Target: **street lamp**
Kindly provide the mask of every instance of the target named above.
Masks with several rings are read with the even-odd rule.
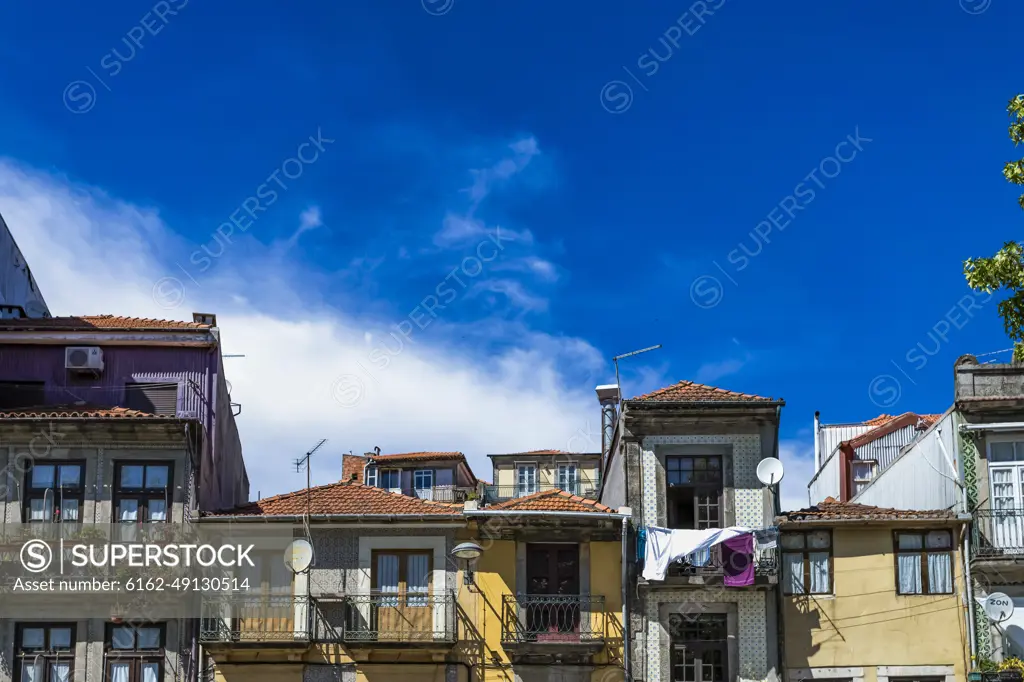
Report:
[[[477,544],[472,542],[465,542],[456,546],[451,553],[455,558],[460,559],[466,562],[464,573],[464,585],[471,585],[475,584],[474,573],[472,569],[472,563],[481,556],[484,549]]]

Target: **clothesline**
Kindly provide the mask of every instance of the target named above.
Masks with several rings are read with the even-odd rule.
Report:
[[[737,526],[721,529],[692,530],[684,529],[669,529],[650,526],[640,531],[644,563],[643,577],[648,580],[664,580],[669,565],[674,561],[686,558],[692,565],[706,565],[710,558],[710,548],[721,545],[724,585],[729,586],[743,586],[752,585],[754,581],[754,557],[755,535],[757,547],[763,549],[775,546],[775,535],[772,529],[754,529]]]

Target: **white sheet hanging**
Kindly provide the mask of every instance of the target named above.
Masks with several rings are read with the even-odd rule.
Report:
[[[669,565],[676,560],[697,553],[708,550],[713,546],[737,536],[752,533],[752,528],[734,526],[723,529],[691,530],[668,529],[656,527],[647,527],[643,576],[646,580],[664,580]]]

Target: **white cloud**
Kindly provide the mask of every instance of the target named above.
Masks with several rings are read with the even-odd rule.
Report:
[[[492,268],[496,271],[507,271],[533,274],[543,281],[554,282],[559,279],[559,273],[557,267],[550,261],[534,256],[529,256],[521,258],[508,260],[495,264]]]
[[[722,378],[739,372],[746,363],[745,359],[734,358],[722,361],[705,363],[700,366],[695,374],[694,381],[698,383],[712,384]]]
[[[299,226],[295,232],[286,240],[282,248],[283,251],[287,251],[294,247],[303,233],[310,231],[323,226],[323,222],[320,208],[317,206],[311,206],[302,212],[299,217]]]
[[[814,473],[813,448],[813,442],[796,440],[781,440],[779,446],[779,455],[785,467],[785,476],[781,484],[781,501],[783,511],[789,511],[801,509],[809,507],[807,486]]]
[[[490,167],[486,168],[473,170],[474,182],[472,186],[466,190],[474,207],[489,195],[495,185],[510,178],[525,169],[534,157],[540,154],[539,146],[535,138],[531,136],[516,141],[509,145],[514,155],[502,159]]]
[[[8,161],[0,161],[0,210],[29,262],[53,314],[118,314],[189,320],[193,310],[216,312],[227,353],[245,353],[246,358],[226,359],[233,399],[243,405],[238,418],[254,497],[300,488],[305,478],[289,471],[292,460],[324,436],[330,443],[314,460],[313,475],[316,483],[338,479],[341,453],[367,451],[377,444],[385,451],[464,450],[480,477],[491,478],[486,454],[546,447],[593,450],[594,444],[579,434],[594,430],[600,414],[593,394],[595,372],[607,372],[602,355],[584,340],[548,335],[521,324],[483,319],[480,324],[461,323],[481,334],[506,334],[509,324],[520,324],[514,345],[486,355],[472,345],[458,345],[458,325],[435,319],[435,324],[407,339],[382,369],[369,358],[385,338],[395,350],[394,320],[358,316],[324,302],[321,288],[309,285],[309,265],[281,258],[272,248],[237,244],[228,246],[204,273],[192,272],[201,286],[196,286],[175,265],[176,255],[194,250],[152,208],[139,207],[98,190]],[[180,277],[185,288],[184,303],[167,310],[167,299],[154,300],[154,282],[162,277]],[[300,219],[300,226],[319,222],[316,213]],[[531,155],[528,144],[516,154]]]

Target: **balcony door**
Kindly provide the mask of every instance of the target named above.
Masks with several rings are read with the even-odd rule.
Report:
[[[530,597],[526,605],[525,621],[528,632],[539,641],[554,641],[579,639],[581,617],[579,596],[580,584],[579,546],[575,544],[531,544],[527,544],[527,592]]]
[[[432,556],[429,551],[374,551],[371,584],[374,594],[374,599],[371,629],[375,629],[377,641],[414,641],[418,639],[431,639],[433,635],[433,611],[430,594],[432,570]]]
[[[671,682],[726,682],[729,678],[727,665],[728,657],[727,616],[723,614],[702,614],[686,615],[674,614],[669,617],[669,630],[671,642]]]
[[[1004,442],[992,442],[989,447],[989,467],[991,506],[993,512],[992,529],[993,536],[990,540],[996,548],[1006,553],[1024,553],[1024,441],[1006,441]]]

